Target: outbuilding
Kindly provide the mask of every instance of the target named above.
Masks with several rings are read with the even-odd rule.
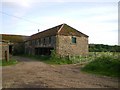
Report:
[[[37,55],[49,55],[51,54],[51,50],[54,50],[55,51],[57,55],[62,56],[77,56],[81,55],[84,56],[88,55],[88,35],[85,34],[66,24],[62,24],[57,26],[56,26],[43,31],[32,35],[30,36],[29,41],[28,39],[25,43],[25,52],[26,54]]]

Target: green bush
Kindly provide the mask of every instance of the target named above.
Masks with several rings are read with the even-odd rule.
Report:
[[[83,71],[90,72],[97,74],[100,74],[110,76],[118,76],[116,77],[120,76],[120,66],[119,68],[120,64],[120,60],[117,56],[117,58],[112,56],[108,54],[107,55],[103,54],[105,55],[102,55],[98,57],[97,57],[92,61],[86,65],[86,66],[82,68]]]
[[[68,59],[70,58],[66,57],[61,57],[57,56],[56,52],[53,50],[51,52],[51,56],[49,61],[48,62],[48,63],[55,64],[72,64],[72,61]]]

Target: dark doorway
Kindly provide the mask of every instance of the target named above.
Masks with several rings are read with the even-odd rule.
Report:
[[[35,55],[50,55],[51,54],[51,50],[55,49],[53,48],[49,48],[51,47],[47,48],[49,47],[44,47],[40,48],[35,48]]]
[[[14,46],[10,45],[9,46],[9,53],[12,54],[12,47]]]

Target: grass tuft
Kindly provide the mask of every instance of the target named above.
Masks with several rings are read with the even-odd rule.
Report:
[[[0,60],[0,66],[5,66],[14,65],[18,63],[15,59],[10,59],[7,63],[6,60]]]

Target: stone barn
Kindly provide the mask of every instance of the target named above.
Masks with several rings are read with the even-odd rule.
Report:
[[[28,39],[25,43],[25,52],[26,54],[37,55],[49,55],[51,54],[51,50],[55,50],[56,54],[60,56],[77,56],[81,55],[84,56],[88,55],[88,36],[85,34],[81,32],[66,24],[63,24],[56,26],[48,29],[41,32],[39,32],[30,36],[29,41]]]

